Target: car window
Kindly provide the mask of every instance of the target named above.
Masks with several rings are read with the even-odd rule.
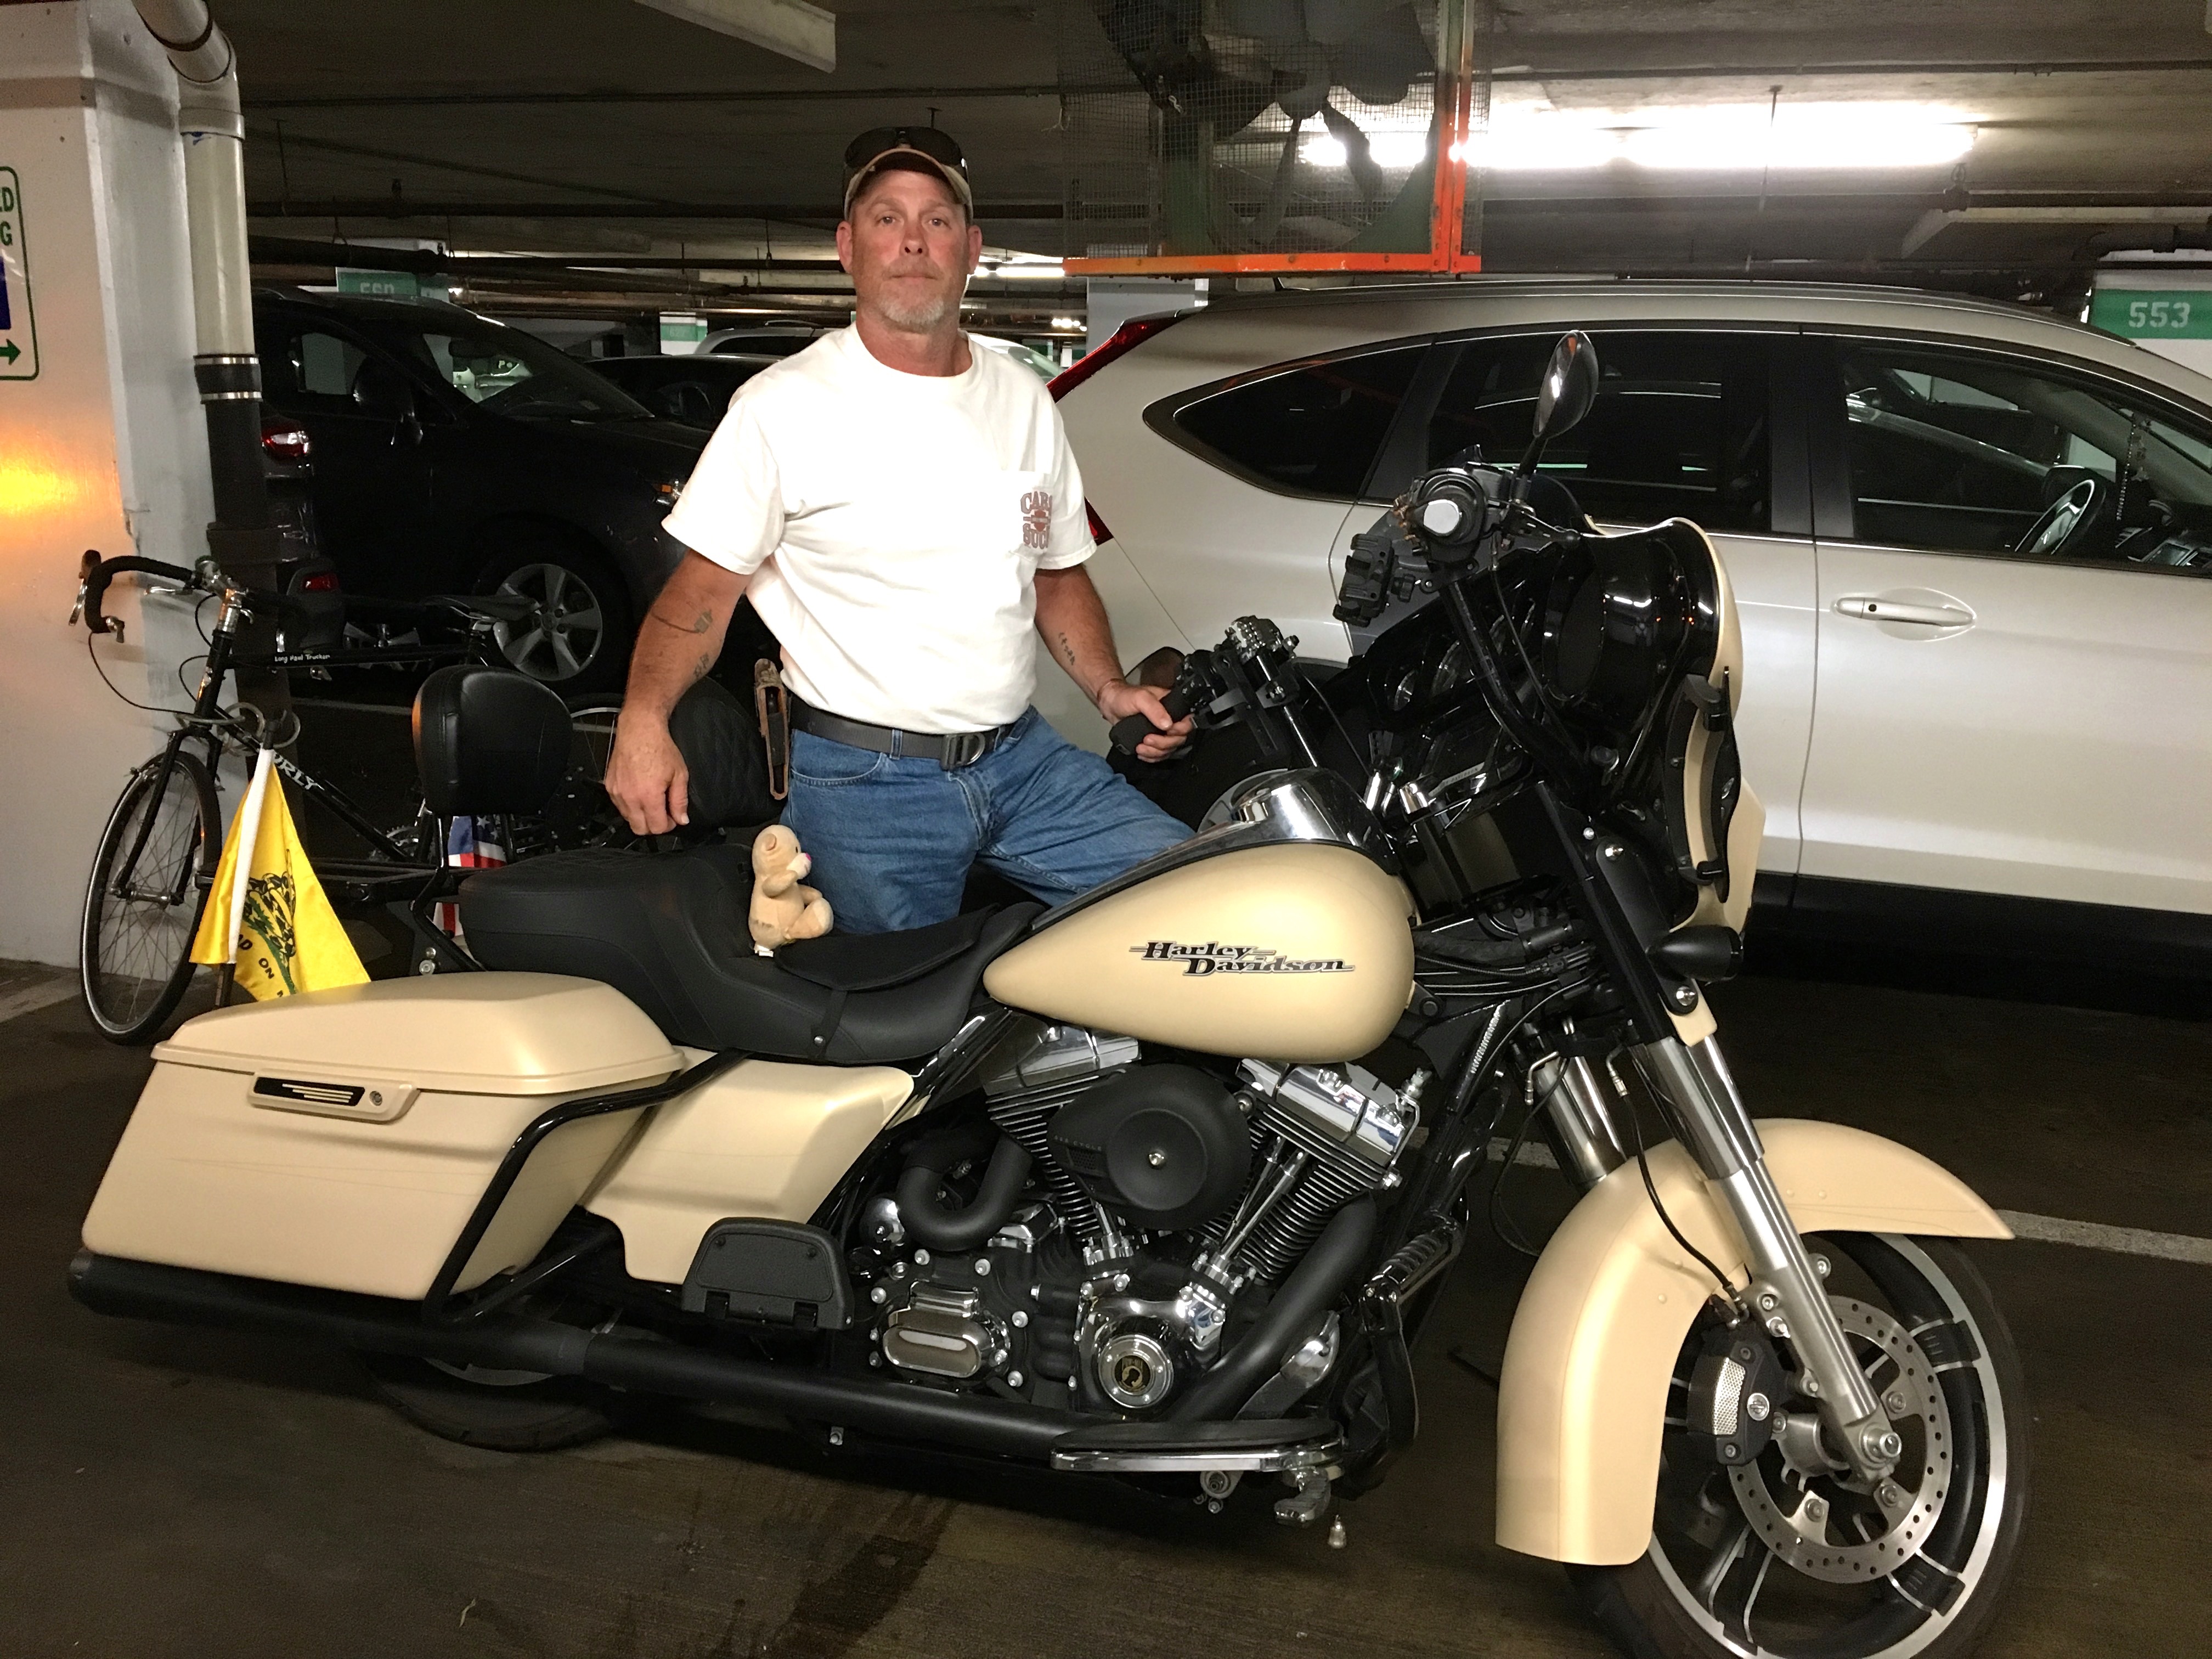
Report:
[[[651,358],[620,359],[595,366],[598,371],[617,382],[656,415],[710,430],[719,423],[737,389],[764,365],[712,358],[703,359],[678,357],[662,360]]]
[[[1585,420],[1547,445],[1539,470],[1566,484],[1592,518],[1605,523],[1644,525],[1680,515],[1716,532],[1759,532],[1768,529],[1771,491],[1765,343],[1759,336],[1684,331],[1591,331],[1601,377],[1599,394]],[[1436,467],[1476,449],[1492,464],[1516,462],[1528,447],[1539,381],[1559,336],[1553,332],[1449,342],[1438,349],[1457,355],[1430,422],[1426,464]]]
[[[1381,447],[1427,347],[1417,346],[1340,358],[1245,382],[1184,405],[1172,416],[1173,425],[1194,446],[1256,482],[1308,495],[1350,500],[1360,497]]]
[[[2212,574],[2212,426],[2192,424],[2105,382],[1988,353],[1840,342],[1856,538],[1910,548],[2105,563],[2124,562]]]
[[[736,336],[719,343],[712,349],[716,355],[741,354],[780,357],[793,355],[813,343],[815,336],[785,332]]]
[[[648,417],[648,412],[624,392],[550,346],[519,330],[487,325],[479,327],[411,331],[403,338],[411,356],[474,404],[501,414],[524,418],[598,420]]]
[[[352,398],[356,378],[369,355],[357,342],[323,330],[303,329],[283,335],[274,351],[263,355],[264,398],[272,407],[298,412],[361,413]]]

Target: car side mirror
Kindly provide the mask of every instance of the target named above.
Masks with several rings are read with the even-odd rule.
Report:
[[[1532,434],[1534,443],[1539,447],[1576,426],[1588,415],[1600,388],[1600,368],[1594,345],[1589,336],[1577,330],[1559,338],[1545,370],[1537,397]]]

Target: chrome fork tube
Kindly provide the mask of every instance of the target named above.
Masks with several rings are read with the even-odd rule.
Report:
[[[1589,1059],[1577,1055],[1565,1060],[1551,1056],[1536,1063],[1532,1084],[1549,1115],[1567,1164],[1565,1173],[1585,1192],[1632,1155],[1620,1139],[1607,1095]]]
[[[1824,1420],[1856,1473],[1872,1480],[1892,1471],[1903,1448],[1875,1393],[1858,1367],[1804,1244],[1765,1164],[1763,1148],[1715,1042],[1711,1037],[1692,1047],[1669,1038],[1637,1051],[1647,1076],[1668,1102],[1688,1149],[1709,1181],[1719,1189],[1742,1237],[1753,1279],[1750,1300],[1770,1335],[1793,1344]]]

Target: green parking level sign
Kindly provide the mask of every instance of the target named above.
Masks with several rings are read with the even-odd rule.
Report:
[[[2092,296],[2091,324],[2131,339],[2212,338],[2212,292],[2185,290],[2148,290],[2100,287]]]
[[[13,168],[0,165],[0,380],[35,379],[40,369],[32,303],[23,205],[19,177]]]

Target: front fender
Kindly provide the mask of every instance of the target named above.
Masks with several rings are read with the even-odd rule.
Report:
[[[1714,1283],[1666,1231],[1632,1163],[1614,1170],[1584,1195],[1546,1247],[1518,1304],[1500,1375],[1497,1539],[1508,1548],[1563,1562],[1614,1565],[1636,1560],[1650,1545],[1668,1385],[1684,1340]],[[1851,1127],[1808,1120],[1763,1120],[1758,1125],[1771,1173],[1801,1232],[1845,1231],[2006,1239],[2011,1231],[1970,1188],[1931,1160],[1893,1141]],[[1676,1226],[1741,1285],[1748,1278],[1742,1244],[1724,1206],[1679,1144],[1670,1142],[1650,1152],[1650,1177]]]

